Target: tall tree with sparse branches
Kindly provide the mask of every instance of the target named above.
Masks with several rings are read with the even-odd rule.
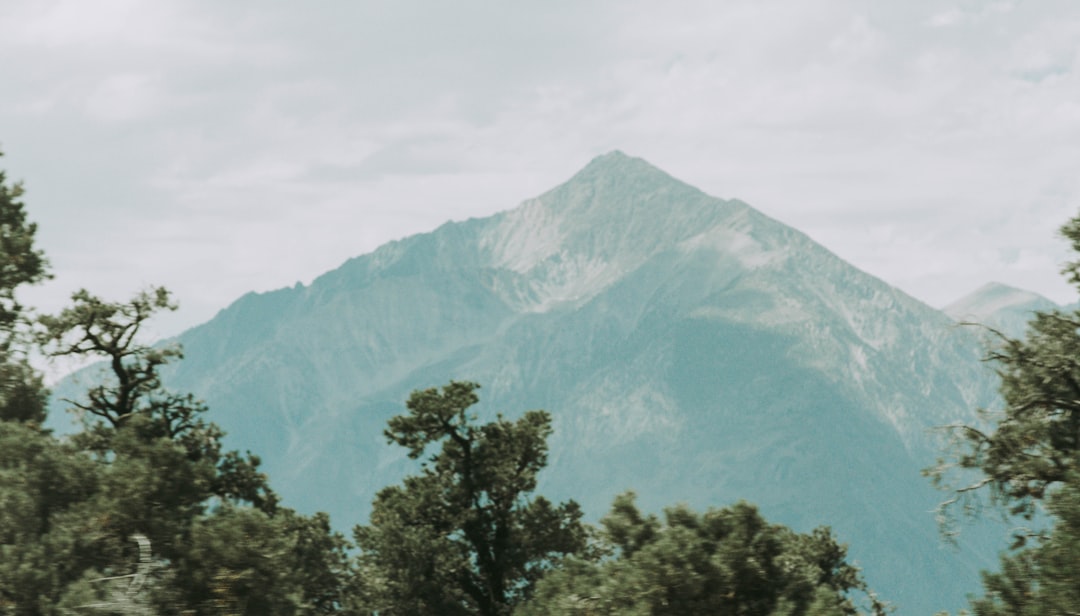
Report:
[[[102,455],[123,457],[123,447],[138,450],[158,442],[166,442],[181,449],[189,462],[200,464],[206,479],[192,478],[190,506],[198,506],[209,497],[244,500],[272,513],[278,498],[269,488],[265,476],[256,470],[261,461],[255,456],[223,451],[221,446],[222,430],[203,418],[207,407],[191,394],[178,394],[165,389],[160,378],[160,369],[170,360],[183,358],[178,347],[154,347],[143,344],[138,335],[155,312],[176,309],[167,289],[157,288],[139,294],[126,303],[105,302],[83,290],[73,293],[71,306],[55,316],[40,317],[39,343],[54,356],[103,357],[107,366],[101,382],[87,390],[85,399],[67,400],[84,418],[84,431],[77,439],[87,449]]]

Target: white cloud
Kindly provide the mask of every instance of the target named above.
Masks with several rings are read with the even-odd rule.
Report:
[[[28,60],[0,65],[0,78],[12,94],[0,102],[0,135],[13,176],[27,179],[30,206],[62,279],[121,295],[143,284],[163,282],[177,289],[191,324],[242,293],[305,281],[384,240],[513,206],[569,177],[592,156],[616,148],[638,155],[717,196],[739,198],[806,231],[845,258],[937,305],[1004,273],[1060,300],[1067,294],[1054,271],[1034,271],[1064,258],[1052,231],[1079,208],[1080,83],[1075,70],[1080,8],[1067,0],[1039,3],[958,3],[948,8],[929,0],[895,3],[682,0],[672,3],[595,1],[543,3],[333,2],[301,7],[284,3],[15,2],[0,6],[0,21],[21,24],[0,41],[4,53]],[[61,303],[50,290],[39,303]]]

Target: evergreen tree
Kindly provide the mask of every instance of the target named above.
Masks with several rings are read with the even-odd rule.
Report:
[[[945,455],[927,472],[938,486],[955,492],[945,504],[946,508],[958,505],[977,510],[977,498],[984,487],[993,503],[1003,505],[1009,513],[1031,520],[1046,495],[1076,469],[1080,450],[1080,312],[1053,311],[1036,313],[1023,339],[1012,339],[1000,334],[998,344],[989,354],[1001,381],[1000,390],[1004,408],[999,411],[979,410],[979,421],[948,427],[953,440]],[[958,487],[955,481],[972,478]]]
[[[837,543],[826,527],[804,535],[765,521],[753,506],[741,502],[729,508],[711,509],[701,516],[683,505],[666,509],[663,524],[654,516],[644,516],[635,506],[633,493],[618,496],[610,513],[603,519],[599,546],[611,556],[598,562],[574,558],[539,582],[535,597],[516,612],[519,616],[564,615],[629,615],[654,616],[694,614],[795,615],[825,614],[838,615],[858,613],[852,596],[864,594],[868,608],[880,615],[886,608],[868,590],[857,568],[846,562],[846,547]]]
[[[347,549],[348,545],[341,535],[332,531],[326,514],[303,516],[282,507],[271,516],[255,508],[227,506],[195,521],[190,547],[185,554],[183,567],[177,567],[175,586],[183,591],[174,593],[171,604],[192,606],[197,614],[301,615],[308,616],[350,613],[343,609],[348,600],[343,584],[349,575]]]
[[[17,292],[20,287],[39,282],[49,277],[48,265],[43,253],[34,244],[37,226],[26,218],[25,205],[19,200],[24,191],[21,183],[7,184],[5,172],[0,169],[0,421],[32,422],[40,425],[44,420],[47,395],[39,375],[29,365],[26,359],[26,330],[27,320],[24,308],[17,300]]]
[[[22,307],[17,300],[16,291],[20,286],[36,283],[48,278],[48,264],[42,251],[34,247],[37,224],[28,221],[24,204],[19,200],[24,191],[21,183],[7,184],[5,171],[0,170],[0,333],[4,334],[0,342],[8,342],[13,328],[22,315]]]
[[[1005,506],[1010,513],[1031,519],[1048,493],[1078,469],[1080,458],[1080,311],[1049,310],[1035,313],[1024,338],[1014,339],[991,329],[999,341],[987,356],[999,375],[1003,408],[998,411],[979,409],[979,421],[955,424],[946,428],[953,438],[943,457],[926,472],[939,487],[954,492],[944,506],[960,505],[977,506],[974,500],[984,487],[989,492],[992,502]],[[1079,215],[1062,227],[1061,232],[1070,242],[1075,252],[1080,253],[1080,219]],[[1062,272],[1080,288],[1080,259],[1067,264]],[[956,484],[974,475],[974,481]]]
[[[101,357],[107,366],[98,383],[87,391],[84,399],[68,401],[83,418],[83,431],[72,439],[76,445],[93,454],[105,472],[101,496],[115,511],[107,517],[116,537],[126,544],[131,533],[145,533],[164,558],[175,559],[174,546],[185,545],[192,521],[204,512],[211,498],[234,502],[247,502],[272,513],[278,502],[264,475],[258,472],[259,458],[221,450],[222,430],[204,419],[206,407],[189,394],[181,395],[168,391],[161,383],[159,371],[169,360],[183,356],[177,347],[156,348],[142,344],[137,335],[156,311],[175,308],[167,291],[160,288],[139,294],[127,303],[108,303],[81,290],[72,295],[73,304],[58,315],[39,318],[43,329],[38,339],[51,354]]]
[[[1002,555],[1000,572],[983,572],[985,595],[972,601],[973,610],[980,615],[1019,614],[1080,614],[1080,406],[1080,311],[1053,310],[1036,313],[1023,339],[1013,339],[997,332],[998,344],[988,355],[1001,379],[1002,410],[995,412],[980,410],[979,422],[949,426],[953,439],[945,455],[927,472],[937,485],[953,492],[943,506],[947,510],[961,504],[967,511],[977,511],[979,494],[988,491],[992,503],[1003,506],[1007,513],[1029,520],[1041,517],[1050,527],[1040,530],[1025,530],[1016,534],[1013,552]],[[1062,227],[1062,233],[1080,254],[1080,215]],[[1080,287],[1080,260],[1069,263],[1063,270],[1072,283]]]
[[[283,615],[336,613],[344,602],[340,588],[347,575],[346,540],[331,530],[325,514],[307,517],[280,507],[255,455],[222,450],[223,431],[204,418],[207,408],[191,395],[171,393],[160,381],[160,367],[183,356],[177,347],[151,347],[141,343],[137,335],[156,311],[175,307],[165,289],[153,289],[126,303],[107,303],[82,290],[73,295],[73,305],[55,317],[42,317],[39,341],[54,354],[102,356],[106,365],[104,377],[80,399],[68,401],[83,418],[83,431],[71,439],[74,445],[91,454],[98,469],[98,488],[83,509],[91,517],[98,559],[87,568],[103,578],[120,563],[133,563],[131,536],[148,537],[155,558],[169,565],[159,569],[150,598],[159,613]]]
[[[53,534],[56,516],[89,497],[97,483],[94,470],[86,458],[58,442],[40,427],[44,421],[47,395],[40,376],[28,363],[27,355],[30,348],[29,317],[17,298],[19,289],[48,278],[47,262],[42,252],[35,247],[36,225],[29,221],[20,198],[23,193],[21,183],[8,184],[4,171],[0,170],[0,614],[37,614],[73,575],[78,563],[58,568],[51,566],[54,558],[67,556],[69,545],[77,541],[76,537],[56,537],[51,541],[41,541],[42,537]]]
[[[100,479],[97,466],[86,456],[69,444],[64,444],[35,426],[11,421],[0,421],[0,614],[26,616],[52,613],[56,602],[68,586],[76,581],[85,570],[95,565],[97,553],[91,546],[95,541],[93,518],[87,506],[99,489]]]
[[[1080,613],[1080,480],[1072,474],[1047,499],[1047,510],[1054,523],[1051,530],[1024,549],[1002,555],[1000,572],[983,572],[984,595],[972,600],[973,611],[978,616],[1036,616]]]
[[[206,615],[215,614],[289,615],[346,614],[343,582],[349,578],[347,541],[331,529],[326,515],[303,516],[279,506],[255,455],[222,450],[222,430],[204,418],[206,407],[190,395],[173,394],[162,385],[159,368],[181,356],[179,348],[147,346],[139,340],[140,331],[156,311],[175,308],[166,290],[155,289],[124,303],[105,302],[83,290],[74,295],[72,305],[57,316],[38,318],[35,334],[29,312],[17,301],[18,288],[47,278],[46,259],[34,245],[36,226],[27,220],[19,185],[9,186],[0,171],[0,616],[123,613]],[[70,404],[83,417],[82,432],[62,441],[43,428],[48,393],[26,359],[31,351],[105,359],[101,382]]]
[[[409,413],[391,419],[385,433],[389,441],[407,448],[412,459],[420,458],[429,447],[439,448],[424,464],[420,475],[406,478],[403,485],[384,488],[375,499],[369,525],[355,527],[364,592],[372,610],[381,615],[430,615],[480,614],[486,616],[504,616],[530,594],[535,582],[563,556],[583,551],[587,540],[578,505],[572,501],[557,506],[540,496],[533,497],[538,473],[546,464],[550,416],[544,411],[530,411],[514,422],[501,417],[481,426],[467,410],[478,401],[475,383],[453,381],[446,387],[413,392],[408,402]]]

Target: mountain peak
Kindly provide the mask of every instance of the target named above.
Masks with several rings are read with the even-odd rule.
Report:
[[[653,165],[641,158],[630,156],[619,150],[613,150],[594,158],[580,171],[571,178],[570,183],[578,181],[594,181],[601,178],[649,177],[654,180],[662,178],[674,182],[679,182],[677,180]]]
[[[669,214],[673,207],[678,208],[693,204],[699,207],[708,202],[707,210],[714,210],[717,204],[726,202],[709,196],[663,171],[641,158],[630,156],[618,149],[596,157],[567,181],[531,202],[545,202],[555,216],[567,216],[587,225],[602,219],[633,216],[655,217]]]
[[[567,182],[492,219],[478,241],[488,253],[494,266],[528,276],[528,309],[543,310],[562,303],[584,301],[661,252],[675,249],[692,238],[716,229],[715,242],[730,244],[720,252],[730,252],[733,245],[760,252],[758,244],[749,237],[751,224],[747,221],[748,205],[713,198],[642,160],[617,150],[596,157]]]
[[[976,322],[995,328],[1009,336],[1016,338],[1023,337],[1028,324],[1035,312],[1052,310],[1060,307],[1056,303],[1036,293],[995,282],[991,282],[983,285],[971,293],[945,307],[943,311],[955,320],[963,322]]]
[[[631,156],[619,149],[615,149],[603,154],[594,157],[586,167],[595,165],[602,166],[610,166],[624,164],[633,161],[638,161],[647,164],[643,159]]]
[[[969,294],[955,301],[944,308],[945,312],[952,315],[964,314],[982,316],[1005,309],[1020,307],[1035,307],[1039,309],[1054,305],[1050,300],[1036,293],[997,282],[988,282]]]

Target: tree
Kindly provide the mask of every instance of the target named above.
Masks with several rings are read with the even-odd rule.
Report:
[[[873,613],[884,614],[884,606],[868,591],[858,569],[846,562],[846,547],[837,543],[826,527],[805,535],[766,522],[752,505],[742,502],[725,509],[711,509],[701,516],[683,505],[666,509],[663,524],[653,515],[643,516],[636,506],[632,492],[617,497],[610,513],[602,520],[601,545],[612,557],[600,561],[572,560],[540,582],[534,598],[515,613],[521,616],[561,615],[647,615],[720,614],[767,615],[856,614],[851,595],[857,592],[864,594]]]
[[[342,607],[347,601],[344,584],[349,575],[347,550],[348,544],[340,534],[331,531],[327,514],[303,516],[282,507],[271,516],[255,508],[226,506],[205,517],[196,520],[183,567],[177,568],[175,586],[183,590],[170,602],[192,606],[197,614],[308,615],[346,614]]]
[[[385,434],[389,442],[408,448],[410,458],[419,459],[430,446],[440,449],[423,463],[420,475],[406,478],[403,485],[384,488],[375,499],[369,525],[354,528],[361,570],[365,575],[364,590],[379,615],[415,614],[504,616],[530,594],[536,582],[564,556],[581,552],[587,544],[579,506],[572,501],[556,506],[541,496],[531,497],[539,472],[546,464],[551,418],[545,411],[530,411],[514,422],[501,417],[481,426],[467,410],[478,401],[475,382],[451,382],[446,387],[413,392],[407,403],[408,413],[391,419]]]
[[[1054,521],[1053,529],[1029,548],[1001,556],[1001,571],[983,573],[984,596],[972,599],[972,610],[978,616],[1034,616],[1080,613],[1080,505],[1080,478],[1072,474],[1048,499],[1048,512]]]
[[[943,457],[928,472],[937,486],[954,490],[954,497],[945,502],[946,508],[955,504],[977,509],[979,488],[987,487],[991,502],[1005,506],[1009,513],[1030,520],[1049,491],[1076,470],[1080,446],[1080,314],[1054,311],[1036,313],[1023,339],[1013,339],[998,333],[999,344],[987,354],[1000,378],[1000,391],[1004,408],[997,412],[980,409],[978,423],[948,426],[953,441]],[[970,477],[973,472],[976,477],[958,488],[953,484],[957,477]]]
[[[978,512],[981,493],[988,492],[991,503],[1002,507],[1006,514],[1048,526],[1040,529],[1017,532],[1012,552],[1002,555],[1000,572],[983,572],[985,595],[971,602],[977,615],[1080,613],[1080,463],[1080,311],[1053,310],[1035,313],[1023,339],[1014,339],[995,331],[998,342],[988,355],[1000,378],[1002,409],[995,412],[980,409],[977,422],[946,427],[953,439],[942,458],[926,472],[937,486],[953,492],[943,505],[945,513],[958,505],[968,512]],[[1062,232],[1076,252],[1080,254],[1080,215],[1062,227]],[[1067,264],[1062,271],[1074,285],[1080,286],[1080,259]]]
[[[257,471],[260,461],[256,455],[222,451],[223,431],[203,418],[207,407],[190,394],[177,394],[164,388],[158,372],[170,360],[183,358],[178,347],[154,347],[141,344],[137,334],[157,311],[176,309],[167,290],[158,288],[137,294],[129,303],[108,303],[81,289],[72,295],[72,305],[56,316],[43,316],[38,320],[43,328],[38,342],[54,356],[78,355],[103,358],[108,366],[102,381],[88,390],[84,400],[66,400],[83,417],[84,431],[75,440],[113,466],[152,460],[156,466],[146,472],[157,474],[170,465],[177,465],[172,483],[160,487],[169,494],[150,494],[145,488],[158,483],[149,476],[133,483],[159,507],[167,502],[183,519],[192,517],[178,511],[187,508],[198,512],[210,497],[247,502],[272,513],[279,499],[269,488],[266,476]],[[176,481],[188,481],[183,488]]]
[[[21,198],[23,191],[21,183],[7,184],[5,173],[0,169],[0,614],[36,614],[73,578],[71,568],[79,566],[72,562],[61,568],[50,566],[54,558],[66,558],[77,539],[56,530],[62,514],[90,497],[97,479],[93,466],[72,448],[60,443],[40,427],[45,418],[47,394],[40,376],[26,361],[32,340],[29,333],[30,317],[17,298],[19,289],[49,278],[47,262],[42,252],[35,247],[36,225],[28,220]]]
[[[24,205],[19,199],[24,192],[22,183],[7,184],[5,171],[0,170],[0,330],[5,336],[0,339],[0,345],[8,341],[12,326],[20,319],[23,308],[16,299],[16,290],[21,286],[38,282],[48,278],[48,264],[42,251],[34,247],[37,224],[28,221]]]
[[[996,411],[979,409],[977,421],[944,427],[951,441],[937,464],[925,471],[937,486],[954,494],[943,505],[944,511],[958,504],[969,510],[978,510],[980,493],[989,492],[991,503],[1003,505],[1010,514],[1032,520],[1047,495],[1078,469],[1080,458],[1080,311],[1050,310],[1035,313],[1024,338],[1014,339],[992,329],[998,344],[986,355],[999,376],[1003,408]],[[1080,219],[1078,215],[1060,230],[1080,254]],[[1063,270],[1071,282],[1080,286],[1080,259],[1067,264]]]
[[[24,307],[17,301],[17,290],[23,286],[37,283],[48,278],[48,264],[42,252],[34,246],[37,225],[28,221],[24,205],[19,199],[24,191],[20,183],[8,185],[4,171],[0,169],[0,420],[42,423],[45,416],[45,403],[47,395],[40,377],[27,363],[25,351],[27,321]]]
[[[108,303],[83,290],[76,293],[66,311],[37,319],[17,301],[18,288],[47,278],[47,261],[34,244],[36,226],[26,218],[20,185],[7,186],[0,171],[0,615],[36,616],[62,614],[139,613],[208,615],[230,613],[283,616],[345,613],[345,582],[349,577],[348,542],[331,528],[326,514],[304,516],[280,506],[254,455],[223,450],[223,431],[205,419],[206,407],[191,395],[171,393],[161,382],[160,368],[183,356],[179,348],[146,345],[138,338],[148,319],[161,310],[176,309],[169,293],[161,288],[138,294],[130,302]],[[26,359],[31,352],[105,359],[100,382],[69,404],[82,416],[82,432],[61,440],[43,428],[48,393]],[[139,582],[122,595],[125,602],[116,602],[116,588],[133,580]]]
[[[83,430],[64,444],[47,434],[0,455],[0,495],[24,504],[10,524],[0,515],[0,551],[16,557],[10,576],[0,564],[0,599],[8,594],[15,613],[36,616],[63,608],[84,614],[118,609],[107,588],[115,579],[128,577],[142,550],[152,550],[152,573],[142,576],[139,600],[159,614],[209,614],[308,615],[343,613],[345,580],[349,578],[346,540],[331,529],[326,515],[303,516],[280,506],[255,456],[223,451],[222,430],[204,418],[207,408],[192,396],[172,393],[161,382],[160,367],[182,355],[178,348],[149,346],[138,341],[139,332],[156,311],[175,307],[167,291],[155,288],[124,303],[109,303],[80,290],[73,297],[73,305],[56,316],[41,317],[37,341],[52,354],[102,356],[106,366],[100,382],[79,399],[68,401],[82,417]],[[18,438],[34,427],[12,424],[0,434]],[[146,545],[132,541],[132,537],[143,537]],[[12,528],[9,541],[2,532]]]
[[[171,393],[161,382],[160,367],[183,356],[179,348],[142,345],[137,335],[156,311],[176,308],[167,291],[160,288],[139,294],[127,303],[109,303],[81,290],[73,295],[73,305],[54,317],[42,317],[39,342],[56,355],[102,356],[106,362],[105,378],[87,391],[84,399],[67,401],[83,416],[83,430],[72,442],[93,455],[100,469],[99,487],[94,497],[98,552],[109,555],[93,564],[98,572],[117,562],[130,562],[131,535],[142,534],[149,538],[156,558],[168,562],[154,602],[163,614],[182,606],[196,614],[217,614],[220,608],[239,614],[336,614],[343,601],[340,585],[347,576],[346,540],[332,530],[324,513],[310,518],[280,507],[255,455],[222,450],[223,431],[204,418],[207,408],[190,394]]]
[[[87,547],[94,539],[85,530],[89,520],[82,515],[97,492],[100,479],[97,466],[77,449],[56,439],[35,426],[12,421],[0,421],[0,614],[30,616],[47,613],[69,585],[77,580],[83,571],[94,565],[94,551]]]

